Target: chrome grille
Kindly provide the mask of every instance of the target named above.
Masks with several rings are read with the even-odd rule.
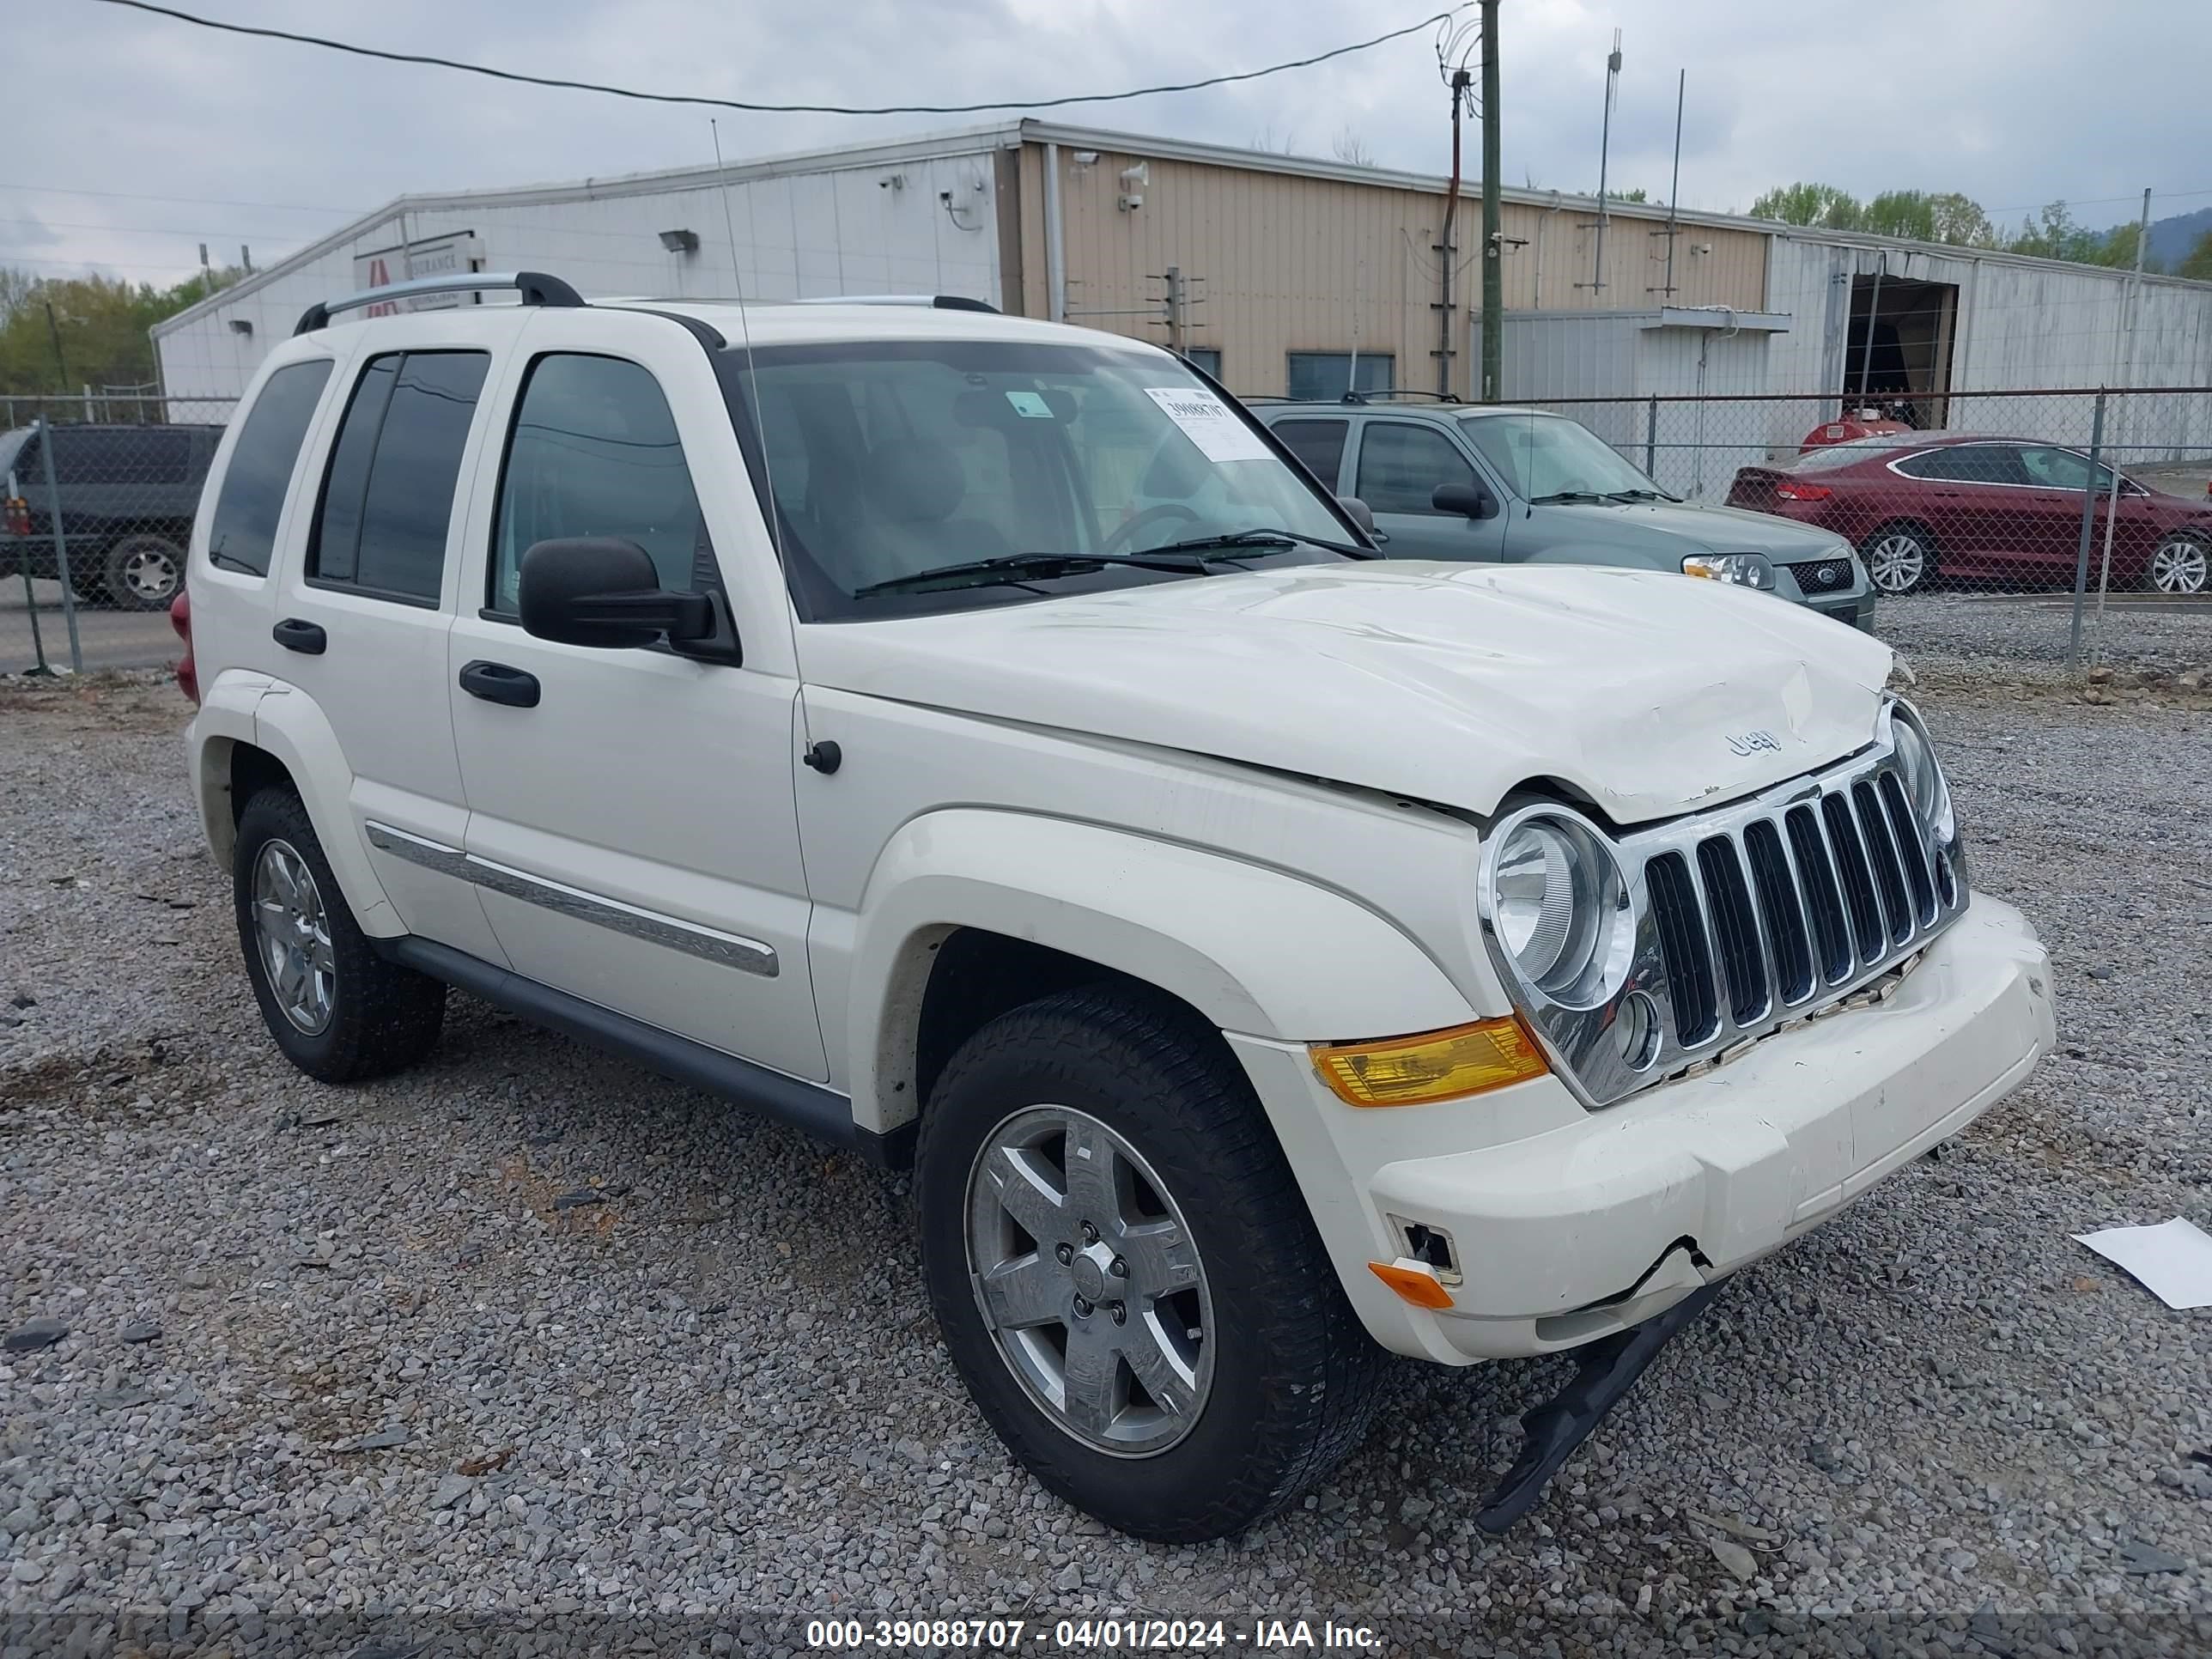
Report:
[[[1968,898],[1961,853],[1915,812],[1885,724],[1881,738],[1857,756],[1735,805],[1621,836],[1613,843],[1638,918],[1626,975],[1598,1007],[1567,1008],[1521,987],[1515,999],[1559,1069],[1590,1105],[1602,1105],[1838,1002],[1923,946],[1961,913]],[[1633,1067],[1621,1057],[1612,1025],[1621,1000],[1641,991],[1658,1007],[1661,1041],[1646,1065]]]

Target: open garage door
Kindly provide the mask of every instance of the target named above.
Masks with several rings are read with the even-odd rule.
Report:
[[[1930,429],[1946,427],[1958,290],[1956,284],[1892,279],[1878,274],[1854,276],[1841,390],[1847,408],[1870,404],[1915,427]]]

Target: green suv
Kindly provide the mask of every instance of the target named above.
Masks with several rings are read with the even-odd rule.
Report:
[[[1668,494],[1588,428],[1559,413],[1515,406],[1351,402],[1255,404],[1251,410],[1332,492],[1363,501],[1394,558],[1595,564],[1669,570],[1755,587],[1870,632],[1876,594],[1850,544],[1837,535],[1761,514],[1686,501]]]

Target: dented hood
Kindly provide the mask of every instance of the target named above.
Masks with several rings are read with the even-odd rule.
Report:
[[[851,692],[1217,757],[1489,813],[1519,783],[1547,776],[1568,783],[1624,825],[1753,792],[1855,750],[1870,740],[1892,653],[1872,637],[1772,597],[1670,574],[1585,567],[1495,567],[1380,561],[1255,571],[936,616],[807,628],[800,643],[805,679]]]

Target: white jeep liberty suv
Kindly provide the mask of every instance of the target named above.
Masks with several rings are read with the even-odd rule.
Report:
[[[1809,1229],[2016,1088],[2054,1039],[2047,958],[2017,911],[1969,890],[1945,777],[1878,641],[1765,594],[1669,574],[1374,561],[1358,503],[1334,501],[1233,398],[1149,344],[953,302],[731,305],[581,300],[546,276],[466,278],[520,300],[331,323],[404,287],[313,308],[258,374],[221,446],[192,538],[183,600],[191,776],[213,852],[232,868],[246,973],[276,1045],[309,1075],[342,1084],[420,1060],[453,986],[914,1173],[921,1249],[936,1318],[975,1401],[1017,1457],[1057,1494],[1132,1534],[1190,1541],[1235,1532],[1291,1500],[1358,1442],[1387,1351],[1451,1364],[1580,1349],[1575,1381],[1528,1418],[1522,1458],[1480,1519],[1507,1525],[1723,1277]]]

